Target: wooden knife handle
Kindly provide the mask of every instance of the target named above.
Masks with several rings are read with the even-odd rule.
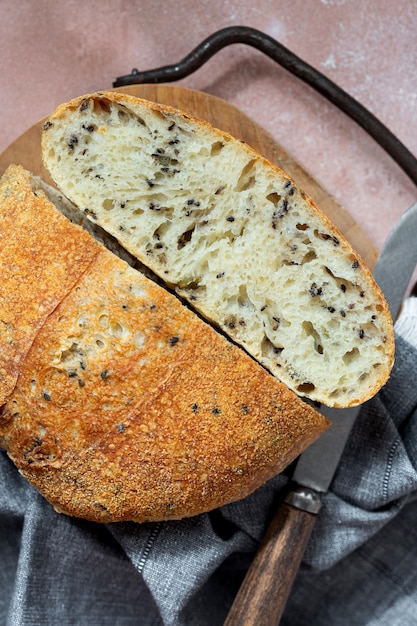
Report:
[[[284,503],[279,507],[269,527],[262,543],[249,569],[223,626],[275,626],[279,624],[284,609],[303,556],[305,548],[316,519],[316,515]]]

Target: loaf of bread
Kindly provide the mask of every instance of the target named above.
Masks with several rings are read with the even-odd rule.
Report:
[[[0,445],[5,448],[18,469],[60,512],[98,522],[167,520],[191,516],[244,497],[285,467],[328,427],[327,421],[245,353],[193,313],[179,299],[122,260],[61,214],[47,196],[48,188],[20,167],[10,167],[1,182],[0,219],[0,267],[10,267],[0,284],[1,321],[0,350],[3,399],[0,411]],[[49,194],[70,217],[72,208],[53,192]]]
[[[202,121],[174,109],[115,92],[102,92],[81,97],[60,106],[44,125],[42,145],[44,163],[60,190],[77,205],[83,214],[117,238],[121,245],[159,276],[205,318],[216,325],[298,395],[335,407],[355,406],[373,396],[387,380],[393,363],[394,345],[392,321],[386,303],[368,268],[327,218],[284,172],[236,139]]]

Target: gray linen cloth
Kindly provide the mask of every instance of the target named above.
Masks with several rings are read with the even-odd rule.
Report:
[[[0,452],[0,623],[9,626],[94,626],[216,626],[222,624],[274,510],[283,497],[292,468],[271,480],[248,498],[215,511],[178,522],[140,524],[124,523],[100,525],[60,515],[22,478],[5,454]],[[409,298],[396,325],[397,344],[396,361],[390,380],[374,399],[364,405],[354,427],[330,491],[326,496],[281,623],[285,626],[403,626],[417,624],[417,299]]]

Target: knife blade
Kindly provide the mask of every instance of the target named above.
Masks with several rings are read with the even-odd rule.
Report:
[[[298,459],[292,478],[292,487],[284,501],[278,508],[230,610],[224,626],[273,626],[279,623],[318,513],[321,507],[322,497],[329,489],[353,426],[362,407],[342,409],[323,407],[319,409],[333,423]],[[393,319],[397,317],[403,298],[417,263],[417,203],[415,203],[399,219],[388,236],[374,268],[374,277],[384,294]]]

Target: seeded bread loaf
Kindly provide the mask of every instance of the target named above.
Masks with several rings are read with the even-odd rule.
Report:
[[[111,233],[125,248],[185,298],[202,315],[213,322],[297,394],[336,407],[354,406],[373,396],[386,381],[393,363],[394,346],[392,322],[384,297],[361,259],[319,209],[286,174],[241,142],[203,122],[174,109],[115,92],[102,92],[81,97],[60,106],[44,125],[42,145],[44,162],[57,186],[92,221]]]
[[[130,520],[139,522],[182,518],[197,514],[245,496],[292,461],[328,426],[326,420],[241,350],[209,326],[171,294],[120,259],[61,214],[44,193],[48,188],[21,168],[12,167],[1,182],[0,231],[6,245],[0,246],[0,264],[13,261],[9,250],[15,250],[14,280],[0,281],[0,301],[11,331],[0,336],[0,352],[5,370],[11,361],[19,374],[5,390],[0,411],[0,442],[23,475],[61,512],[99,522]],[[9,352],[10,338],[24,336],[24,349],[18,362]],[[67,215],[72,208],[55,194],[50,194]],[[15,229],[2,230],[11,214],[15,216]],[[53,291],[47,310],[44,305],[51,284],[61,288]],[[31,314],[41,306],[45,312],[40,320]],[[19,318],[22,307],[29,307],[30,315]],[[33,225],[48,225],[40,235]],[[49,255],[37,254],[41,242]],[[33,242],[34,232],[41,240]]]

